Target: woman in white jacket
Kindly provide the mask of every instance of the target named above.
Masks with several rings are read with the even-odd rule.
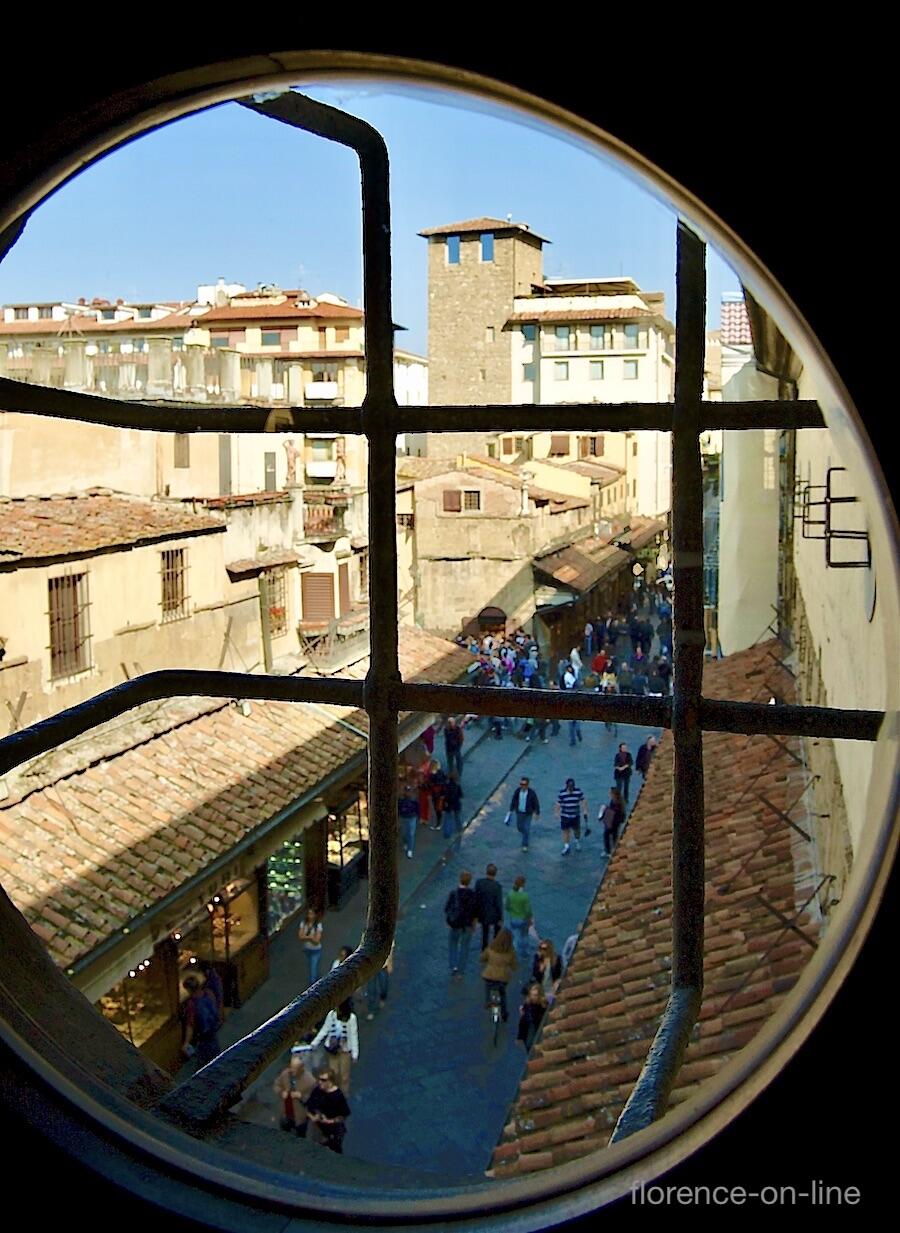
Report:
[[[324,1044],[326,1050],[329,1055],[328,1064],[334,1071],[338,1087],[347,1095],[350,1090],[351,1064],[359,1058],[358,1021],[349,1000],[344,1000],[336,1010],[329,1011],[321,1028],[311,1043],[311,1048]]]

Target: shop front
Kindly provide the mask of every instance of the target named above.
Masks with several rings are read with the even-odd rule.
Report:
[[[366,791],[361,785],[353,785],[329,811],[326,820],[327,890],[328,906],[339,909],[353,893],[360,881],[368,876],[369,827]]]
[[[171,938],[166,938],[144,958],[135,962],[133,967],[95,1003],[97,1009],[132,1043],[163,1069],[173,1071],[179,1064],[182,1034],[179,1012],[179,975],[177,950]]]
[[[264,908],[267,891],[264,867],[248,878],[228,883],[201,908],[189,917],[173,936],[177,949],[180,997],[183,1003],[187,995],[182,983],[185,977],[205,959],[212,963],[222,982],[226,1007],[239,1007],[268,977],[268,940]]]

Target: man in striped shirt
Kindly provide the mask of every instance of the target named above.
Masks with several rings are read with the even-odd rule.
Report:
[[[576,786],[574,779],[568,778],[564,787],[559,793],[556,804],[556,814],[560,821],[563,839],[562,856],[570,853],[570,832],[574,831],[576,851],[581,849],[581,817],[587,824],[588,814],[588,803],[582,790]]]

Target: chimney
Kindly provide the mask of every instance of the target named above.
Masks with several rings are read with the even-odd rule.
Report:
[[[220,276],[215,289],[215,307],[223,307],[227,306],[228,300],[228,295],[223,275]]]

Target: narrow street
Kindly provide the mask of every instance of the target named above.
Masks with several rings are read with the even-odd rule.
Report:
[[[489,1015],[484,1008],[479,959],[480,929],[476,930],[463,980],[451,981],[443,906],[462,869],[470,869],[476,879],[493,860],[505,892],[519,873],[525,874],[537,929],[560,950],[569,934],[577,932],[607,869],[601,830],[595,823],[599,804],[607,800],[618,741],[626,741],[633,755],[650,730],[619,725],[618,733],[607,732],[603,724],[583,724],[583,743],[570,749],[566,723],[547,745],[521,741],[507,732],[502,742],[483,736],[484,728],[470,728],[463,774],[464,820],[471,819],[458,853],[449,852],[441,835],[420,828],[414,861],[401,856],[401,906],[394,971],[388,1002],[370,1023],[363,991],[354,999],[360,1027],[360,1057],[353,1070],[345,1151],[374,1163],[395,1164],[457,1177],[483,1174],[525,1065],[524,1048],[516,1039],[520,987],[531,971],[523,968],[509,985],[510,1018],[494,1048]],[[306,965],[293,928],[272,943],[270,980],[243,1007],[231,1014],[220,1036],[226,1046],[266,1019],[305,986]],[[592,832],[580,851],[561,856],[560,826],[554,815],[555,796],[571,774],[588,798]],[[357,944],[365,918],[365,882],[341,912],[329,912],[325,919],[324,971],[342,946]],[[522,774],[528,774],[541,802],[542,816],[532,829],[530,851],[523,854],[517,829],[503,825],[510,798]],[[235,1111],[240,1118],[276,1126],[279,1112],[271,1086],[283,1058],[255,1082]],[[641,776],[632,779],[632,806]],[[435,755],[444,753],[439,737]]]

